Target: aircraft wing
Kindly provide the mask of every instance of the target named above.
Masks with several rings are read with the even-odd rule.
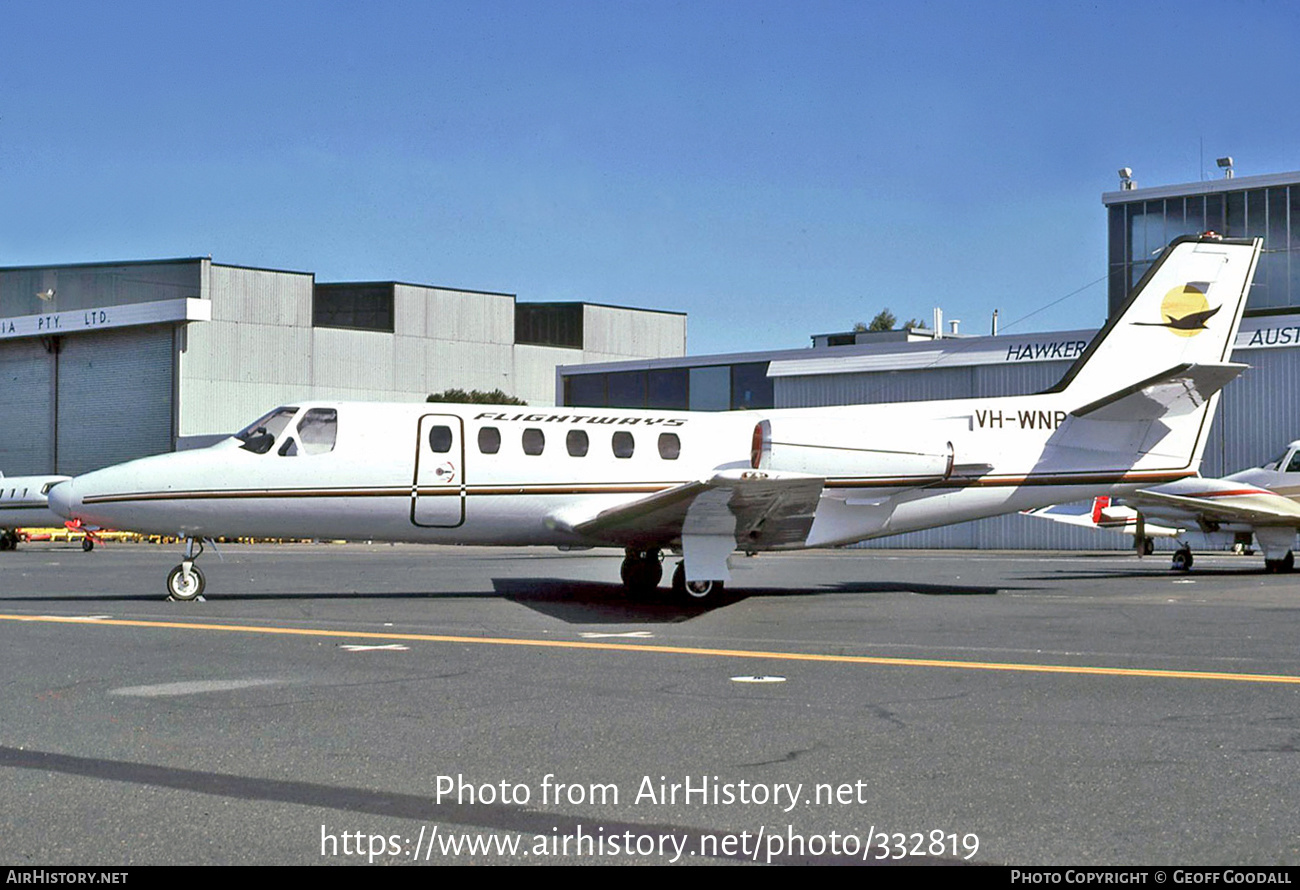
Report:
[[[718,540],[724,538],[731,542],[728,552],[749,543],[760,543],[766,547],[801,544],[806,540],[825,482],[823,477],[774,471],[732,470],[717,473],[709,479],[685,483],[626,504],[607,509],[589,518],[559,523],[586,537],[633,547],[662,546],[688,537]]]
[[[1288,498],[1270,491],[1249,486],[1212,489],[1202,494],[1176,493],[1154,489],[1141,490],[1125,498],[1126,502],[1138,508],[1153,507],[1163,510],[1176,509],[1196,516],[1223,522],[1234,522],[1261,526],[1280,525],[1300,528],[1300,505]]]

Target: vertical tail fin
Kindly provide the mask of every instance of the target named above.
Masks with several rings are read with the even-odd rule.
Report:
[[[1181,237],[1170,244],[1134,289],[1125,305],[1115,314],[1052,391],[1076,393],[1081,407],[1116,393],[1124,381],[1156,381],[1176,369],[1191,366],[1221,365],[1227,363],[1238,329],[1261,246],[1261,240],[1225,239],[1206,237]]]
[[[1064,401],[1069,417],[1058,429],[1058,447],[1124,456],[1131,467],[1191,473],[1199,466],[1219,390],[1246,367],[1229,361],[1261,247],[1261,240],[1228,240],[1215,237],[1178,238],[1168,248],[1057,386],[1048,391]]]

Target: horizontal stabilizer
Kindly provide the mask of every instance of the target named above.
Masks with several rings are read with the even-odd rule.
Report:
[[[1191,413],[1201,407],[1224,386],[1249,366],[1238,363],[1204,363],[1179,365],[1074,410],[1071,414],[1093,420],[1130,422]]]

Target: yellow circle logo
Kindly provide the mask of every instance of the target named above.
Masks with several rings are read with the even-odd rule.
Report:
[[[1164,326],[1168,328],[1175,334],[1182,337],[1192,337],[1205,329],[1205,322],[1211,314],[1204,290],[1196,284],[1190,283],[1168,290],[1161,303],[1161,314],[1165,321]]]

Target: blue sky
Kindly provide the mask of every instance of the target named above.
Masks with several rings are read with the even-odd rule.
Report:
[[[689,312],[689,350],[704,353],[807,346],[809,334],[847,329],[887,306],[900,318],[929,318],[935,305],[982,333],[996,307],[1005,325],[1105,276],[1104,192],[1117,188],[1116,168],[1130,166],[1143,187],[1215,178],[1214,158],[1232,153],[1240,175],[1300,170],[1300,125],[1293,110],[1300,4],[1278,2],[1078,3],[663,2],[47,3],[0,8],[0,266],[209,255],[221,263],[313,271],[320,280],[391,279],[514,293],[522,300],[585,300]],[[1106,312],[1105,284],[1099,283],[1015,326],[1018,331],[1099,326]]]

